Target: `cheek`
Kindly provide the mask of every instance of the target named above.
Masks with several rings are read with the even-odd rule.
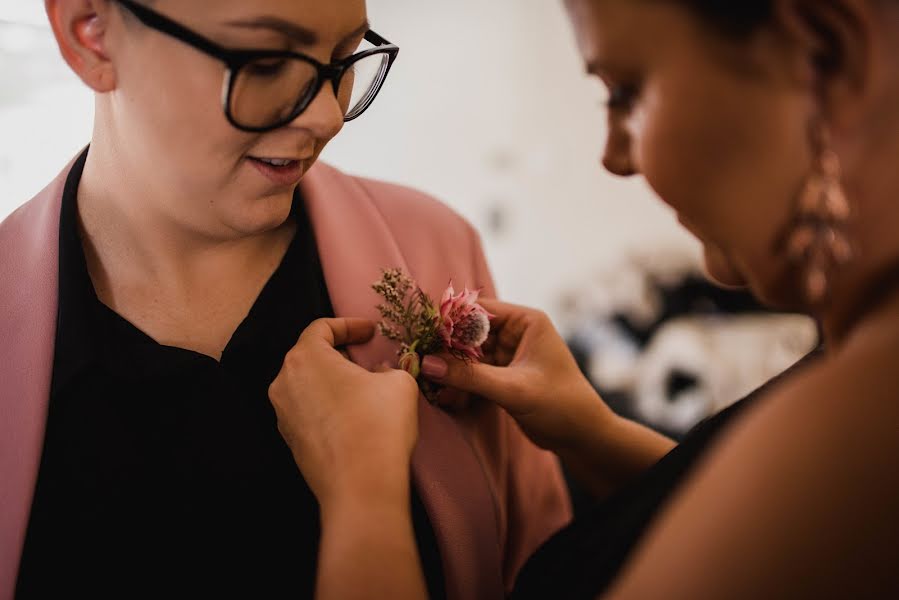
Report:
[[[222,66],[199,55],[171,45],[146,48],[142,67],[137,65],[138,73],[128,81],[129,101],[135,106],[131,119],[141,131],[137,132],[155,156],[156,164],[169,164],[177,168],[187,176],[208,177],[226,165],[226,160],[236,154],[244,142],[244,136],[227,122],[221,105],[221,91],[224,74]],[[172,67],[181,64],[182,68]]]
[[[691,79],[688,75],[673,77],[670,85],[659,85],[647,99],[634,137],[635,159],[648,182],[662,198],[694,225],[700,237],[717,245],[741,264],[752,266],[770,260],[775,240],[792,214],[792,203],[807,167],[808,156],[805,101],[789,95],[771,91],[761,83],[748,83],[707,75],[703,78],[698,74]]]
[[[635,161],[653,189],[692,225],[695,234],[707,244],[706,263],[709,274],[722,284],[734,286],[748,285],[764,301],[780,305],[786,261],[776,250],[776,242],[793,216],[796,195],[807,172],[810,160],[807,125],[810,114],[808,99],[800,94],[763,85],[707,76],[699,79],[682,74],[678,79],[688,85],[658,86],[647,99],[642,117],[637,119],[634,139]]]
[[[682,213],[706,235],[715,239],[716,233],[739,208],[733,189],[745,185],[757,175],[753,172],[752,147],[756,145],[751,128],[746,126],[748,114],[735,102],[717,102],[709,96],[707,88],[683,86],[678,83],[671,86],[658,86],[647,99],[643,115],[638,119],[635,134],[636,159],[641,171],[658,194],[677,211]]]

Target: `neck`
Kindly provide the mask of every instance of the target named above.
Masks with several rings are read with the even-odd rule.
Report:
[[[246,235],[231,231],[204,231],[184,223],[160,208],[171,204],[170,199],[159,197],[165,192],[154,186],[155,182],[146,171],[129,162],[127,154],[114,152],[115,145],[104,143],[102,139],[94,141],[88,155],[78,192],[79,223],[83,233],[89,268],[98,290],[127,271],[129,280],[143,280],[146,284],[184,291],[200,289],[211,280],[256,267],[262,262],[269,263],[281,256],[293,235],[294,225],[291,221],[274,230],[256,235]]]
[[[885,314],[892,314],[894,308],[899,308],[899,258],[879,268],[864,282],[847,289],[852,291],[836,296],[820,313],[820,320],[825,343],[829,348],[839,349],[860,330],[872,322],[877,321]]]
[[[899,194],[899,179],[894,180],[894,170],[883,165],[868,170],[860,183],[847,182],[847,191],[856,201],[857,210],[850,227],[850,236],[856,247],[856,258],[833,276],[831,298],[817,312],[827,346],[835,350],[844,345],[856,330],[883,314],[884,309],[899,303],[899,238],[895,234],[895,227],[899,220],[899,209],[894,200]]]

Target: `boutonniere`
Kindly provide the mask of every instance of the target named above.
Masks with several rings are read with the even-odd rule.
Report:
[[[465,289],[457,294],[451,281],[437,305],[413,280],[400,269],[385,269],[381,279],[372,286],[376,293],[385,300],[377,308],[383,319],[378,325],[380,333],[390,339],[400,343],[398,366],[415,377],[425,397],[431,402],[435,402],[441,387],[422,378],[420,366],[422,358],[427,355],[447,352],[457,358],[468,361],[479,361],[483,356],[481,347],[488,337],[492,315],[478,303],[480,291]]]

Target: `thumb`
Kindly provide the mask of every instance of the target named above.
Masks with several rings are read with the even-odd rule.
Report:
[[[508,368],[495,366],[477,362],[469,362],[453,358],[434,355],[424,356],[421,366],[421,371],[423,376],[433,382],[482,397],[501,405],[510,392]]]
[[[301,341],[322,341],[334,347],[366,343],[375,335],[375,323],[367,319],[349,318],[332,318],[330,319],[319,319],[310,324],[300,337]]]

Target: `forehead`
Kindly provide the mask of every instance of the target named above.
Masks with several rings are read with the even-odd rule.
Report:
[[[314,32],[322,43],[337,43],[348,33],[353,31],[367,20],[366,0],[160,0],[152,3],[152,8],[192,23],[213,26],[224,26],[236,22],[252,22],[269,19],[283,21]]]
[[[663,48],[676,34],[683,33],[689,25],[686,12],[674,2],[655,0],[564,0],[581,53],[587,63],[599,61],[609,54],[619,55],[624,51],[636,55],[655,49]]]

